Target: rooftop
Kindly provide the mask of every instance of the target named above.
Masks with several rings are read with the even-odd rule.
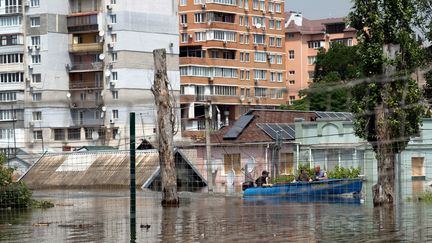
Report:
[[[295,33],[299,32],[303,34],[321,34],[325,33],[326,25],[342,23],[347,23],[348,19],[344,17],[334,18],[329,18],[313,20],[308,19],[304,17],[300,14],[295,12],[286,12],[286,20],[288,24],[286,29],[286,33]],[[297,25],[293,18],[296,17],[301,18],[301,25]],[[344,31],[346,32],[355,31],[355,29],[351,27],[347,27]]]

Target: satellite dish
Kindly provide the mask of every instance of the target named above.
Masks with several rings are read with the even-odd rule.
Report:
[[[257,23],[256,26],[256,28],[261,28],[261,24],[259,23]]]
[[[108,69],[105,73],[106,78],[107,77],[110,77],[111,75],[111,73]]]
[[[106,110],[107,110],[105,106],[101,106],[103,107],[101,108],[104,113]]]
[[[99,33],[99,36],[102,37],[106,34],[105,33],[102,29]]]
[[[104,118],[105,112],[102,111],[100,115],[100,118]]]
[[[93,131],[92,134],[92,140],[95,141],[99,139],[99,135],[97,131]]]
[[[99,60],[104,60],[105,56],[104,54],[100,54],[99,56]]]
[[[71,97],[71,93],[69,92],[68,91],[66,95],[68,99],[69,98]]]

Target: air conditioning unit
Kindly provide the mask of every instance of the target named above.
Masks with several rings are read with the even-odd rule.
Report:
[[[250,11],[248,10],[250,9],[246,8],[244,10],[246,13]]]
[[[262,30],[265,31],[266,29],[266,27],[264,26],[262,26]]]
[[[30,82],[30,78],[25,78],[26,83],[27,82]]]
[[[189,39],[192,39],[194,37],[192,36],[194,35],[190,34],[188,35]]]
[[[248,31],[252,29],[251,28],[250,26],[246,26],[246,28]]]
[[[258,44],[254,44],[254,47],[255,49],[258,48]]]
[[[114,7],[110,4],[107,4],[106,6],[107,10],[112,10],[113,8]]]
[[[172,43],[169,43],[169,47],[171,48],[174,47],[174,43],[170,42]]]
[[[110,42],[112,43],[108,43],[108,48],[114,48],[114,43]]]
[[[206,9],[206,4],[201,4],[201,8],[204,9]]]
[[[266,12],[264,9],[262,10],[261,10],[264,15]]]
[[[222,44],[227,45],[228,42],[226,40],[222,42],[224,43]]]
[[[110,124],[114,124],[114,119],[111,119],[109,120]]]
[[[28,69],[31,70],[33,69],[33,66],[32,65],[28,65]]]
[[[264,49],[267,49],[268,45],[267,44],[263,44]]]
[[[29,127],[34,127],[34,122],[30,121],[29,123]]]
[[[25,1],[24,4],[25,7],[29,7],[30,5],[30,1]]]
[[[33,46],[29,45],[27,48],[29,52],[30,50],[30,53],[33,49]]]
[[[240,97],[240,101],[244,101],[245,99],[244,95],[241,95]]]
[[[185,28],[189,27],[188,26],[187,23],[182,23],[182,27]]]
[[[70,65],[68,64],[66,64],[65,67],[67,71],[70,71],[71,69]]]
[[[107,65],[110,69],[111,68],[113,67],[113,62],[108,62]]]
[[[248,103],[252,103],[253,99],[254,98],[249,97],[248,99]]]
[[[39,45],[35,45],[35,49],[38,50],[40,50],[40,46]]]
[[[208,79],[209,83],[212,83],[214,81],[214,77],[209,77]]]
[[[258,85],[259,80],[258,79],[254,79],[254,85]]]
[[[112,29],[113,27],[113,25],[112,24],[108,24],[107,27],[108,29]]]
[[[76,108],[77,106],[77,104],[76,103],[72,103],[72,107]]]
[[[110,80],[110,84],[111,86],[115,86],[117,83],[117,81],[115,80]]]

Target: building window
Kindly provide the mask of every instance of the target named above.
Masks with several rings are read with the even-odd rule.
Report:
[[[117,41],[117,34],[113,33],[111,35],[111,41],[114,43],[118,42]]]
[[[32,55],[32,64],[40,64],[41,62],[41,55],[37,54],[38,55]]]
[[[110,15],[110,20],[111,24],[116,24],[117,23],[117,19],[115,14],[111,14],[113,15]]]
[[[206,40],[205,36],[206,38],[206,32],[195,32],[195,40],[198,41],[204,41]]]
[[[276,80],[275,76],[276,78],[275,72],[270,72],[270,80],[271,82],[275,82]]]
[[[32,74],[32,83],[41,83],[41,74]]]
[[[277,55],[277,64],[282,64],[282,55]]]
[[[12,139],[14,137],[14,133],[13,129],[0,129],[0,139]]]
[[[195,23],[201,23],[205,22],[204,13],[195,13],[194,15]]]
[[[115,0],[111,0],[110,3],[112,4],[116,4],[118,2]]]
[[[111,77],[113,81],[117,81],[118,79],[118,72],[112,72],[111,75]]]
[[[276,38],[276,47],[282,47],[282,39],[280,38]]]
[[[240,59],[240,62],[244,62],[244,52],[241,52],[239,53],[240,57],[239,55]]]
[[[187,0],[180,0],[180,6],[186,6],[187,4]]]
[[[269,37],[269,46],[272,46],[270,47],[275,46],[275,37]]]
[[[295,80],[289,80],[289,85],[294,85],[295,84]]]
[[[33,131],[33,139],[36,140],[42,140],[43,138],[42,131],[40,130],[36,130],[38,131]]]
[[[253,36],[254,38],[254,42],[252,43],[257,44],[264,44],[265,42],[265,35],[261,34],[254,34]]]
[[[251,53],[247,52],[245,54],[245,62],[250,62],[250,54]]]
[[[81,138],[81,129],[79,128],[70,128],[67,130],[68,136],[68,140],[80,140]]]
[[[224,173],[225,175],[231,172],[232,172],[236,175],[240,175],[241,173],[241,167],[240,154],[224,154]]]
[[[289,50],[289,56],[288,56],[290,60],[296,59],[295,58],[295,54],[294,50]]]
[[[54,140],[57,141],[61,141],[65,140],[65,130],[63,129],[54,129]]]
[[[1,93],[0,94],[0,102],[5,102],[16,101],[17,97],[16,92],[3,92]]]
[[[41,44],[41,41],[40,36],[32,36],[31,39],[31,45],[33,46],[37,46]]]
[[[37,102],[42,100],[42,93],[33,93],[32,96],[32,100],[35,102]]]
[[[309,41],[308,44],[308,48],[315,49],[319,49],[317,48],[323,47],[322,42],[323,41]]]
[[[290,70],[289,73],[289,75],[295,75],[295,70]]]
[[[112,91],[112,98],[114,99],[118,99],[118,91]]]
[[[253,4],[252,8],[255,10],[258,10],[259,4],[258,5],[258,0],[252,0],[253,2],[252,6]]]
[[[278,20],[276,22],[276,28],[277,30],[281,30],[281,22],[282,21]]]
[[[119,128],[113,128],[112,131],[112,139],[119,139],[118,134],[119,136]]]
[[[31,0],[30,2],[30,6],[33,7],[39,7],[40,5],[40,0]]]
[[[112,110],[112,119],[118,119],[119,118],[119,114],[118,110]]]
[[[116,62],[118,58],[117,52],[112,52],[111,54],[111,58],[112,62]]]
[[[314,78],[314,71],[309,71],[308,74],[308,78],[311,82]]]
[[[282,82],[283,80],[283,73],[279,72],[278,74],[277,72],[277,82]]]
[[[181,14],[180,17],[180,23],[183,24],[187,24],[187,14]]]
[[[268,56],[267,52],[263,52],[255,51],[254,56],[254,61],[257,62],[266,62],[267,60],[267,54]]]
[[[30,27],[40,27],[40,17],[30,17]]]
[[[181,33],[181,42],[183,43],[187,43],[189,38],[188,39],[188,34],[186,33]]]
[[[245,77],[246,75],[245,79],[247,80],[250,80],[250,71],[248,70],[246,70],[245,75],[246,73]]]
[[[425,176],[424,167],[424,157],[412,157],[412,177],[420,177]]]
[[[293,105],[293,104],[295,100],[295,96],[289,96],[289,104],[292,105]]]
[[[0,113],[0,120],[4,121],[7,120],[14,120],[16,116],[16,111],[14,110],[1,110]]]
[[[294,171],[294,157],[293,153],[281,153],[280,156],[280,173],[283,174],[288,175],[292,175]]]
[[[276,89],[272,89],[270,90],[271,94],[271,98],[274,99],[283,99],[283,94],[282,90]]]
[[[260,10],[266,11],[264,10],[266,10],[265,5],[265,1],[264,0],[260,0]]]
[[[35,121],[41,121],[42,119],[42,112],[40,111],[35,111],[37,112],[33,112],[32,115],[32,120]]]
[[[255,95],[255,97],[261,98],[262,97],[266,97],[267,95],[267,88],[258,88],[258,87],[254,89]]]
[[[281,4],[279,3],[275,3],[275,10],[277,13],[281,13]]]
[[[308,56],[308,65],[314,65],[315,64],[317,60],[317,56]]]
[[[289,33],[285,36],[289,39],[293,39],[294,38],[294,34],[293,33]]]
[[[214,86],[214,95],[221,96],[236,96],[237,94],[237,87],[229,86]]]
[[[269,20],[269,27],[270,29],[274,29],[275,27],[275,20]]]
[[[257,80],[266,80],[266,72],[268,71],[264,70],[254,70],[254,79]]]
[[[0,55],[0,64],[12,64],[23,63],[23,58],[24,58],[22,53],[15,53],[13,54],[6,54]]]

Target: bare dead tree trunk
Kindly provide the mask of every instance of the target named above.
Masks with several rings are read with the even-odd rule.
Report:
[[[173,137],[174,125],[172,121],[173,105],[170,98],[169,81],[167,76],[166,57],[166,49],[158,49],[153,51],[154,61],[154,83],[152,90],[155,100],[155,104],[157,108],[159,155],[161,179],[162,197],[162,206],[178,206],[179,202],[177,191],[177,182],[173,150]]]

